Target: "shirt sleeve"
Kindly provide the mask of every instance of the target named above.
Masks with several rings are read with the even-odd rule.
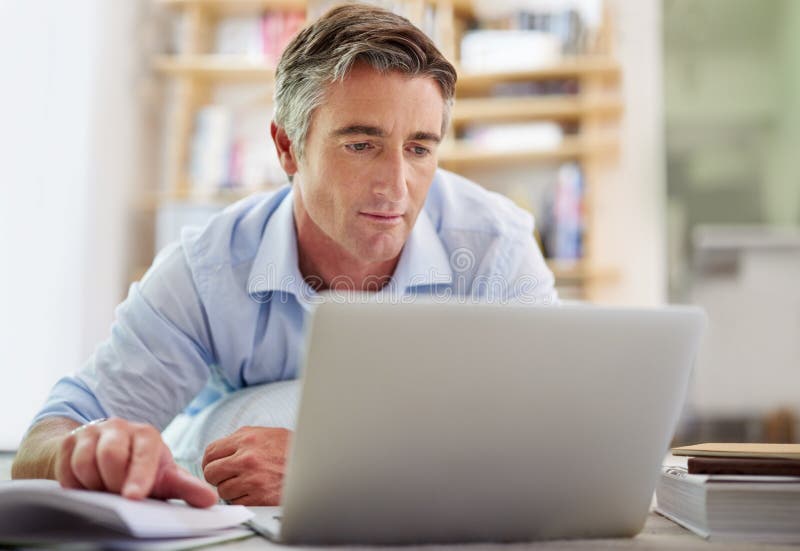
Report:
[[[126,300],[118,306],[110,337],[98,346],[81,371],[57,381],[44,406],[34,419],[33,424],[49,416],[62,416],[84,423],[97,418],[114,416],[151,424],[161,430],[179,413],[204,386],[210,375],[210,367],[214,362],[213,345],[208,327],[207,318],[182,246],[176,245],[162,253],[140,283],[133,284]]]
[[[507,275],[510,285],[509,300],[515,303],[537,306],[545,306],[558,305],[560,301],[555,286],[555,277],[545,261],[538,244],[534,238],[531,230],[531,233],[513,241],[507,252],[505,259],[506,266],[503,270]]]

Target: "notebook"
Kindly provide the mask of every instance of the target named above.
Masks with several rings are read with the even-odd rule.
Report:
[[[690,457],[687,462],[688,474],[712,474],[745,475],[786,476],[800,476],[800,460],[773,458],[764,459],[760,458],[714,457]]]
[[[792,459],[800,459],[800,444],[776,444],[754,443],[704,443],[695,445],[673,448],[671,453],[682,456],[717,457],[760,458],[765,459],[773,458]]]
[[[114,494],[84,490],[64,489],[54,480],[15,480],[0,483],[0,541],[4,544],[62,541],[103,542],[103,547],[125,547],[121,544],[132,540],[153,543],[171,540],[170,548],[192,547],[203,542],[213,543],[250,536],[252,532],[240,525],[253,517],[253,513],[243,506],[216,505],[207,509],[193,508],[182,502],[168,502],[151,499],[133,501]],[[106,542],[117,542],[108,546]]]

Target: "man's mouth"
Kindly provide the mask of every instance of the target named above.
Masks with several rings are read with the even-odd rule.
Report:
[[[386,212],[368,211],[363,211],[358,214],[372,221],[388,224],[396,223],[401,221],[403,217],[403,213]]]

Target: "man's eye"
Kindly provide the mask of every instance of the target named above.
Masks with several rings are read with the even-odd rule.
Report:
[[[427,155],[431,152],[430,151],[429,149],[421,146],[414,146],[412,149],[413,153],[418,156],[422,157]]]
[[[362,152],[367,150],[370,146],[370,144],[365,142],[349,144],[346,147],[352,151],[358,152]]]

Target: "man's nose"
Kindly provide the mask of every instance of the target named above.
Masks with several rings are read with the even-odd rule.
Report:
[[[404,200],[407,194],[406,171],[406,162],[402,151],[397,152],[393,151],[382,156],[378,173],[376,175],[376,179],[375,192],[390,201],[397,202]]]

